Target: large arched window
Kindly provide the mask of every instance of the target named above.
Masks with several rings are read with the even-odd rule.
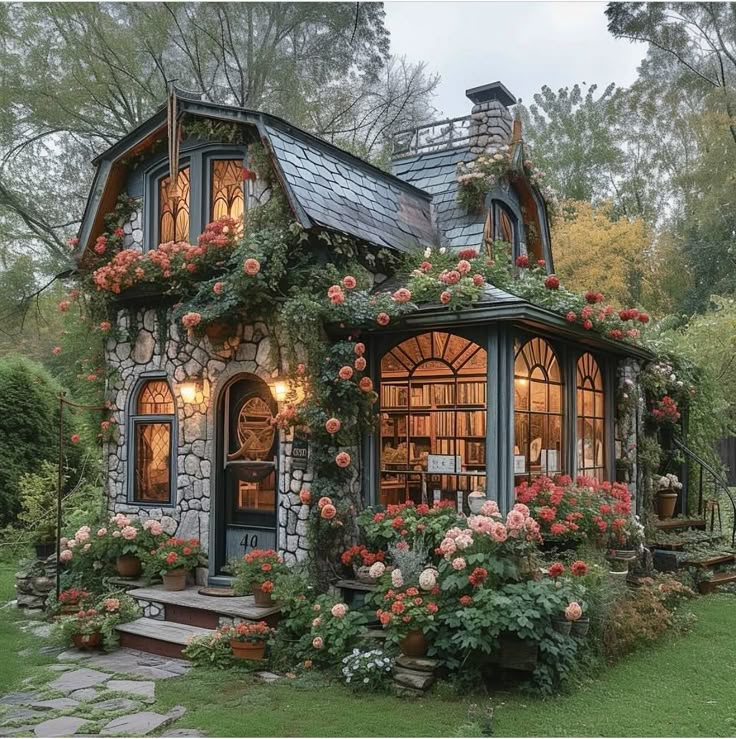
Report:
[[[517,347],[514,370],[514,473],[516,481],[540,474],[550,475],[563,471],[563,434],[562,383],[558,361],[550,345],[538,336]]]
[[[145,380],[138,390],[132,411],[131,420],[132,450],[131,460],[132,468],[132,499],[136,502],[147,504],[159,504],[171,502],[173,483],[173,433],[176,416],[174,398],[167,380],[163,378]]]
[[[405,340],[384,356],[381,362],[380,503],[384,505],[408,500],[432,502],[441,499],[456,499],[457,492],[486,488],[486,403],[487,355],[485,350],[470,340],[449,333],[434,331]]]
[[[189,241],[190,235],[190,167],[184,167],[179,171],[176,188],[172,187],[170,177],[164,177],[159,180],[159,242],[163,243],[171,241]]]
[[[577,366],[576,396],[577,416],[577,463],[578,473],[591,476],[601,480],[605,477],[605,412],[603,379],[597,362],[590,353],[585,353],[578,359]]]

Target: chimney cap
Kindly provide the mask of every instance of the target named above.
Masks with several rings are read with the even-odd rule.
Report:
[[[483,85],[466,90],[466,96],[475,104],[496,100],[506,107],[517,104],[517,100],[499,80],[495,82]]]

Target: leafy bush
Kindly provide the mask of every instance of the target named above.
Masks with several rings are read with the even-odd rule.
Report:
[[[58,453],[59,392],[61,388],[41,366],[27,359],[19,357],[9,357],[0,361],[0,460],[0,523],[12,523],[21,509],[21,479],[24,474],[34,473],[42,462],[55,460]],[[67,461],[71,469],[77,469],[82,449],[81,445],[67,445]],[[65,427],[69,430],[74,419],[65,416]]]

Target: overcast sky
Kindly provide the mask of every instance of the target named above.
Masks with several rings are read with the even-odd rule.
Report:
[[[391,31],[392,52],[414,61],[422,60],[442,76],[435,105],[446,118],[470,113],[470,103],[464,95],[466,89],[498,80],[526,104],[532,103],[532,96],[545,84],[554,89],[584,82],[604,87],[611,82],[624,86],[634,81],[637,67],[646,52],[645,45],[615,39],[608,33],[605,15],[606,2],[502,2],[400,1],[385,1],[387,27]]]

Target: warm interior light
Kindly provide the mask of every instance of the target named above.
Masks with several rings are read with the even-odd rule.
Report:
[[[194,403],[196,398],[196,382],[184,382],[179,385],[180,394],[183,402],[189,404]]]
[[[523,386],[528,384],[528,379],[526,378],[515,378],[515,382]]]
[[[273,396],[277,403],[281,403],[285,401],[287,396],[288,391],[288,387],[286,382],[281,381],[273,382],[272,389]]]

